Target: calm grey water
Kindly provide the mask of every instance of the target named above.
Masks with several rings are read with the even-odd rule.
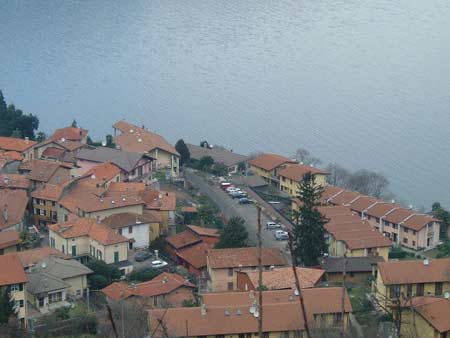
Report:
[[[38,114],[45,131],[70,123],[74,117],[95,136],[99,137],[110,131],[112,121],[125,117],[159,132],[173,142],[181,136],[194,143],[207,138],[210,142],[227,145],[240,152],[269,151],[290,155],[299,147],[307,148],[326,162],[335,161],[351,168],[369,168],[384,172],[391,181],[391,188],[401,199],[418,207],[439,200],[450,206],[450,2],[446,0],[303,0],[230,0],[224,1],[214,0],[52,1],[0,0],[0,85],[6,97],[24,110]]]

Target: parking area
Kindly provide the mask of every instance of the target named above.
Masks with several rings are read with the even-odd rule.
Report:
[[[219,183],[211,184],[204,178],[193,171],[186,171],[185,174],[186,179],[199,189],[200,192],[206,195],[217,204],[223,214],[228,218],[235,216],[242,217],[245,221],[250,241],[255,244],[257,243],[257,207],[253,204],[239,204],[238,199],[233,199],[223,190],[219,187]],[[262,223],[262,245],[265,247],[278,247],[285,255],[290,262],[290,256],[287,250],[287,241],[280,241],[275,239],[275,230],[270,230],[266,229],[266,222],[274,220],[262,213],[261,219]]]

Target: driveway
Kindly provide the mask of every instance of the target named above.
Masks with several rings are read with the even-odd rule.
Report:
[[[185,178],[193,185],[198,188],[200,192],[208,196],[220,209],[227,219],[236,216],[244,218],[250,241],[255,244],[257,243],[257,210],[256,206],[252,204],[244,205],[240,205],[237,199],[233,199],[215,183],[216,184],[210,184],[205,178],[190,170],[185,170]],[[280,249],[285,255],[290,263],[290,256],[287,251],[286,253],[287,241],[277,241],[274,237],[274,230],[267,230],[265,227],[266,222],[272,220],[262,213],[261,215],[262,231],[262,243],[263,247],[275,247]]]

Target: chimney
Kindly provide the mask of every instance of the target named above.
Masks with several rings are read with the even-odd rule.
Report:
[[[7,203],[4,207],[3,214],[3,218],[6,223],[8,220],[8,208]]]
[[[205,304],[202,304],[201,307],[201,315],[204,316],[207,314],[207,309]]]
[[[429,260],[430,259],[426,258],[423,260],[423,264],[424,266],[428,266],[429,264]]]
[[[25,137],[26,144],[27,143],[29,143],[29,137]]]

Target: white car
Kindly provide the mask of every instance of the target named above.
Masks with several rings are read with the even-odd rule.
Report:
[[[276,240],[282,240],[280,241],[286,240],[290,239],[289,238],[288,232],[282,230],[278,230],[275,232],[275,236]]]
[[[282,227],[282,225],[281,224],[270,221],[266,223],[266,228],[269,229],[281,229]]]
[[[155,260],[151,262],[152,268],[162,268],[168,265],[168,263],[162,260]]]

